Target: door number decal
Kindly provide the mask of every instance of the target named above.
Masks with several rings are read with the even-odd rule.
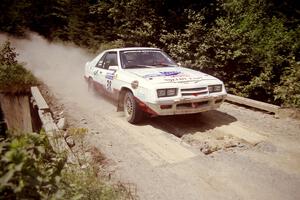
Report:
[[[111,88],[111,84],[112,84],[111,80],[107,79],[106,88],[109,92],[110,91],[113,90]]]

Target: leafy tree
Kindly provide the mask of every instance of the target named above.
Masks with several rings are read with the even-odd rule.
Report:
[[[205,42],[206,48],[200,49],[201,54],[207,55],[212,52],[213,56],[209,56],[208,62],[202,63],[205,69],[212,69],[220,78],[225,79],[228,86],[229,91],[237,94],[268,102],[282,104],[286,100],[278,96],[276,98],[276,92],[275,88],[280,88],[282,83],[282,77],[286,71],[297,66],[296,55],[299,50],[300,37],[295,33],[299,31],[299,26],[294,30],[287,27],[284,22],[285,17],[268,16],[268,10],[275,7],[271,1],[247,0],[242,1],[228,0],[222,6],[227,13],[227,15],[218,19],[216,25],[211,31]],[[218,70],[220,66],[222,70]]]
[[[201,14],[196,12],[192,10],[185,10],[185,15],[188,15],[189,22],[186,27],[183,31],[175,31],[172,33],[165,31],[161,36],[160,40],[164,45],[166,50],[175,58],[180,62],[185,65],[193,68],[197,68],[197,61],[195,60],[197,56],[197,50],[199,46],[203,43],[208,30],[203,22],[205,18]]]
[[[109,9],[103,11],[108,12],[108,16],[113,20],[115,25],[114,30],[117,34],[118,38],[125,41],[127,46],[147,46],[152,43],[155,44],[157,40],[156,38],[159,33],[158,31],[164,27],[164,23],[161,17],[155,13],[156,11],[153,6],[160,1],[135,0],[112,0],[110,4]]]
[[[15,35],[24,35],[25,30],[27,26],[27,18],[25,17],[29,12],[30,14],[30,4],[31,3],[26,0],[2,0],[0,6],[1,13],[0,16],[0,31],[6,32]]]
[[[166,33],[161,39],[163,43],[167,46],[167,50],[181,61],[186,61],[185,65],[202,70],[218,77],[224,81],[229,92],[267,102],[279,104],[290,104],[299,106],[298,101],[300,91],[296,85],[289,85],[290,80],[298,80],[296,75],[299,67],[299,46],[300,42],[299,31],[299,26],[292,25],[294,28],[289,27],[285,20],[285,13],[269,16],[269,9],[277,6],[270,1],[248,0],[239,1],[237,0],[227,0],[222,3],[223,14],[215,20],[215,24],[211,27],[206,24],[204,19],[207,17],[200,12],[190,11],[189,18],[189,22],[183,32]],[[273,11],[272,13],[278,13],[281,9],[277,9],[278,12]],[[287,87],[291,90],[282,89]]]
[[[59,36],[63,38],[62,30],[67,31],[65,29],[69,21],[67,9],[69,8],[69,0],[49,0],[45,1],[35,0],[31,0],[30,3],[30,15],[26,17],[27,23],[27,27],[31,30],[39,33],[49,39],[52,39]]]

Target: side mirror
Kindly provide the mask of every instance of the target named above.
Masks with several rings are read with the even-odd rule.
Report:
[[[117,66],[109,66],[108,70],[115,71],[117,71],[119,67]]]

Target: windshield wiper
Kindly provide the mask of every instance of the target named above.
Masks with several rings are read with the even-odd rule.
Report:
[[[164,67],[169,66],[173,66],[171,67],[176,66],[171,64],[165,63],[156,63],[151,66],[153,66],[157,67],[158,66],[162,66]]]
[[[151,66],[143,65],[129,65],[125,67],[125,69],[129,69],[138,68],[151,68]]]

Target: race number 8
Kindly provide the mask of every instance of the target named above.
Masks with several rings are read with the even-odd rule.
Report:
[[[106,89],[109,91],[111,91],[111,80],[107,79]]]

